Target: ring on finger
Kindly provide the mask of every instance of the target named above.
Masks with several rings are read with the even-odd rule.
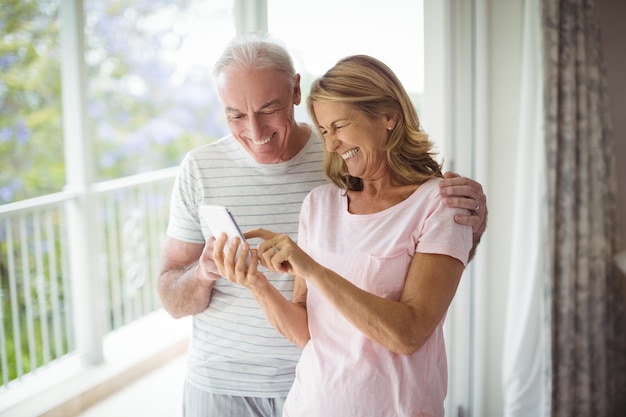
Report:
[[[275,254],[279,252],[278,248],[273,244],[272,245],[273,250],[274,248],[274,252]]]
[[[476,206],[474,210],[476,212],[479,210],[480,206],[478,202],[476,202]]]

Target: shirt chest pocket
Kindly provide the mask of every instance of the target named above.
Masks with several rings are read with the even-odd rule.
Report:
[[[384,256],[380,256],[368,255],[364,264],[363,281],[359,286],[367,291],[387,299],[396,300],[400,298],[404,285],[412,257],[404,250],[396,254]]]
[[[398,300],[402,292],[412,257],[406,250],[400,250],[397,254],[379,256],[368,254],[355,255],[351,254],[335,254],[327,252],[317,252],[312,255],[316,260],[360,288],[378,296],[392,300]]]

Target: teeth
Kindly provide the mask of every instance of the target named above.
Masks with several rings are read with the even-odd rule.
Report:
[[[269,143],[272,138],[272,136],[268,136],[268,137],[263,139],[259,141],[251,141],[256,145],[263,145]]]
[[[359,152],[359,148],[355,148],[341,154],[342,158],[345,160],[349,159],[353,157]]]

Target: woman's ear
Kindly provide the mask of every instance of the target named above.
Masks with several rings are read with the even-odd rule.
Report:
[[[392,130],[396,127],[398,119],[399,118],[395,115],[390,115],[392,116],[387,115],[386,118],[386,124],[387,130],[391,131]]]

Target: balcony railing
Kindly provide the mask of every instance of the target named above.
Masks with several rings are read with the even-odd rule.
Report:
[[[100,328],[99,339],[159,309],[160,304],[156,290],[156,281],[169,210],[169,199],[176,167],[135,176],[96,184],[89,190],[93,211],[88,218],[93,221],[83,242],[78,243],[96,248],[96,265],[88,265],[87,273],[78,276],[71,269],[73,257],[82,256],[73,252],[77,240],[71,236],[76,227],[75,210],[69,207],[84,196],[76,193],[65,192],[0,206],[0,358],[1,396],[44,368],[65,357],[80,353],[80,333]],[[75,290],[88,281],[96,294],[97,306],[85,322],[83,294]]]

